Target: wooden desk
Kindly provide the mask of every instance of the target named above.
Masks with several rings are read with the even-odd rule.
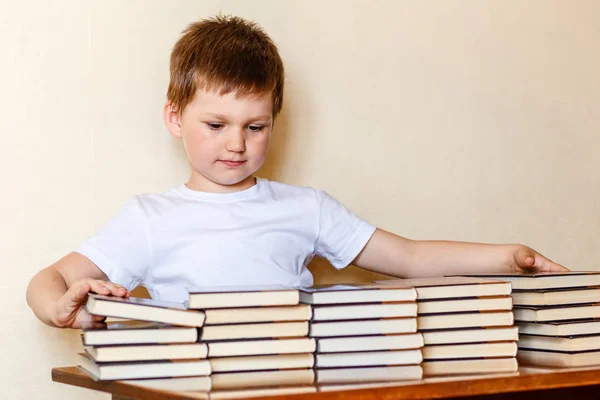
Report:
[[[314,393],[272,396],[270,400],[340,400],[439,399],[485,399],[492,400],[509,399],[513,400],[556,399],[567,400],[600,399],[600,369],[574,370],[546,373],[530,373],[523,367],[519,374],[514,376],[490,377],[480,379],[404,382],[396,386],[387,386],[363,389],[335,391],[318,391]],[[144,388],[116,381],[95,382],[76,367],[65,367],[52,369],[52,380],[58,382],[105,392],[112,393],[113,400],[138,399],[166,399],[171,400],[208,398],[207,393],[193,392],[170,392]]]

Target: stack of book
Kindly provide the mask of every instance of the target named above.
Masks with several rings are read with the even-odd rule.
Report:
[[[396,288],[383,285],[365,284],[346,284],[342,285],[319,286],[301,289],[300,296],[301,303],[311,305],[313,310],[309,336],[317,339],[317,352],[315,356],[316,383],[323,384],[358,382],[395,381],[422,378],[422,355],[420,349],[423,344],[423,338],[417,331],[417,320],[416,290],[411,287]]]
[[[517,351],[518,329],[514,324],[510,283],[487,279],[463,277],[386,280],[377,282],[395,287],[411,286],[416,288],[418,309],[418,330],[424,337],[423,359],[424,376],[508,373],[516,371],[518,367],[516,357]]]
[[[565,272],[559,273],[515,274],[505,275],[489,275],[487,276],[512,282],[515,318],[519,327],[519,349],[518,356],[520,364],[551,367],[586,367],[600,364],[600,272]]]
[[[208,346],[208,358],[212,372],[211,379],[213,388],[226,389],[240,387],[313,384],[314,379],[314,353],[316,349],[316,340],[308,337],[309,329],[309,321],[312,315],[311,306],[300,303],[300,291],[295,288],[273,285],[269,286],[210,287],[189,291],[188,309],[201,310],[206,316],[206,321],[197,339]]]
[[[106,327],[99,329],[83,329],[82,339],[85,353],[80,353],[80,366],[95,379],[104,380],[151,378],[186,376],[205,376],[211,373],[210,363],[206,359],[209,350],[206,344],[197,342],[198,328],[203,326],[206,314],[196,311],[190,311],[182,304],[139,298],[121,298],[90,294],[85,307],[90,314],[130,320],[107,322]]]

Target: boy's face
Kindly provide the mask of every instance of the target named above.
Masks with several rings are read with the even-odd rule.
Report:
[[[193,101],[186,106],[181,115],[174,112],[169,104],[165,104],[164,113],[165,123],[171,134],[178,138],[182,138],[186,153],[191,166],[191,177],[186,186],[194,190],[223,193],[239,191],[255,185],[253,174],[261,167],[266,157],[273,124],[271,94],[237,97],[235,92],[220,96],[218,92],[199,89]]]

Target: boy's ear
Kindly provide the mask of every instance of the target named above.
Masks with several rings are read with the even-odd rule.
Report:
[[[182,138],[181,127],[181,116],[176,109],[170,102],[166,102],[163,108],[163,120],[166,127],[172,136],[176,138]]]

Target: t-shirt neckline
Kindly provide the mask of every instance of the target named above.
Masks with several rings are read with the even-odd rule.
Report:
[[[256,184],[249,188],[240,191],[228,193],[218,193],[198,191],[189,188],[184,184],[183,184],[176,188],[182,195],[200,200],[216,202],[227,202],[250,198],[258,195],[264,180],[263,178],[255,177]]]

